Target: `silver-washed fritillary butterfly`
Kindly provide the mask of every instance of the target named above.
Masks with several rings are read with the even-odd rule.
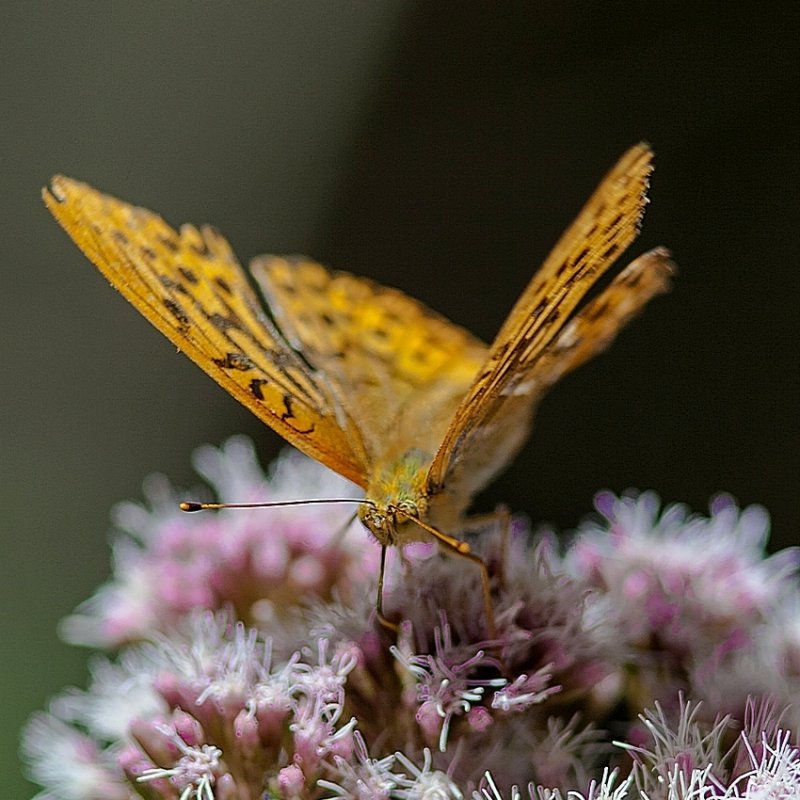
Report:
[[[459,530],[472,497],[506,466],[527,438],[536,403],[556,380],[607,347],[619,331],[652,297],[666,290],[673,269],[668,252],[660,247],[637,258],[597,297],[576,310],[581,300],[636,236],[644,207],[653,153],[641,143],[626,152],[602,182],[529,283],[490,346],[399,291],[344,272],[334,272],[304,257],[260,256],[249,265],[259,296],[225,239],[213,228],[185,225],[177,232],[153,212],[127,204],[60,175],[43,194],[47,207],[88,258],[143,315],[225,389],[294,446],[366,489],[360,519],[384,548],[432,535],[464,555],[468,546],[444,532]]]

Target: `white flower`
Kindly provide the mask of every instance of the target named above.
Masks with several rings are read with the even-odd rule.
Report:
[[[37,795],[36,800],[130,800],[124,777],[118,770],[113,756],[102,751],[98,744],[89,736],[82,734],[75,728],[50,714],[38,713],[29,721],[24,733],[22,747],[30,766],[30,775],[33,780],[45,787],[45,791]]]
[[[188,746],[180,737],[166,728],[163,733],[171,738],[182,755],[176,766],[169,768],[153,768],[146,770],[138,778],[138,782],[151,782],[165,777],[180,792],[180,800],[214,800],[213,788],[218,776],[223,770],[221,760],[222,750],[212,745]]]
[[[747,798],[747,800],[798,800],[800,796],[800,752],[797,746],[791,743],[789,732],[779,730],[771,742],[765,734],[761,740],[761,755],[758,757],[743,734],[742,739],[750,755],[753,767],[752,771],[741,776],[726,794],[724,798]]]

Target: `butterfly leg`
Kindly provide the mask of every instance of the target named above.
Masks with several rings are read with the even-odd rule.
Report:
[[[505,504],[498,504],[493,512],[468,517],[464,522],[465,529],[472,532],[480,532],[490,527],[499,528],[500,533],[499,552],[490,559],[492,568],[491,572],[496,587],[503,589],[505,582],[505,574],[508,555],[511,526],[511,511]]]
[[[497,577],[499,588],[505,588],[505,580],[506,566],[508,562],[508,557],[511,528],[511,515],[509,507],[504,504],[498,504],[495,509],[495,513],[497,516],[501,526],[500,550],[499,563],[497,571]]]
[[[484,605],[484,610],[487,626],[488,639],[495,640],[497,635],[495,624],[493,604],[491,594],[491,585],[489,571],[486,563],[483,558],[460,546],[455,548],[451,548],[453,553],[469,560],[476,564],[480,570],[482,588]],[[462,542],[458,542],[459,546],[467,544]],[[446,543],[446,547],[451,546]]]
[[[377,592],[376,612],[378,620],[383,627],[396,634],[399,632],[399,625],[390,621],[384,616],[383,609],[384,584],[387,549],[387,545],[382,545]]]
[[[491,596],[491,584],[489,571],[486,562],[479,556],[471,552],[470,547],[468,543],[447,534],[416,517],[408,517],[411,521],[430,533],[447,551],[470,560],[478,566],[481,572],[481,577],[487,632],[490,639],[496,639],[496,628],[494,619],[493,604]]]

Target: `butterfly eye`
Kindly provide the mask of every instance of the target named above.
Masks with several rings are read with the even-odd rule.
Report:
[[[415,518],[419,517],[419,509],[417,503],[410,501],[400,501],[397,505],[393,507],[393,510],[402,515],[408,517]]]
[[[380,512],[375,508],[370,506],[362,506],[359,510],[359,518],[366,527],[373,532],[381,530],[386,526],[386,517],[384,513]]]

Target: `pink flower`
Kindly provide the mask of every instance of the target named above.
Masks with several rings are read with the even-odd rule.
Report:
[[[176,510],[180,498],[161,477],[147,483],[148,506],[122,505],[116,517],[128,534],[116,540],[114,578],[64,624],[71,640],[119,647],[116,658],[93,657],[87,690],[67,690],[30,721],[23,744],[32,777],[46,788],[37,800],[203,800],[355,798],[359,800],[566,800],[787,798],[800,796],[798,744],[800,681],[800,595],[796,582],[797,551],[766,557],[767,515],[758,506],[740,511],[728,497],[713,501],[709,516],[690,515],[679,505],[660,511],[655,495],[597,496],[601,519],[585,523],[563,549],[551,533],[532,534],[515,519],[509,533],[492,523],[469,540],[489,567],[495,625],[488,625],[476,564],[440,554],[425,544],[394,558],[385,600],[389,617],[400,620],[397,636],[379,624],[374,608],[378,548],[359,530],[345,531],[348,509],[321,506],[185,515]],[[222,497],[242,501],[345,495],[353,488],[305,458],[286,454],[265,477],[246,442],[239,439],[199,451],[195,465]]]
[[[321,505],[184,514],[178,504],[187,497],[176,493],[162,476],[153,476],[144,484],[148,504],[121,503],[114,512],[117,525],[123,532],[114,540],[114,579],[62,623],[62,635],[74,643],[108,647],[139,639],[147,639],[177,623],[194,608],[214,610],[233,606],[239,618],[249,622],[283,616],[300,598],[305,603],[317,598],[343,597],[378,573],[378,548],[366,539],[360,525],[349,526],[355,507]],[[259,467],[250,442],[237,436],[218,449],[204,446],[195,454],[195,466],[223,498],[232,497],[241,502],[264,502],[302,498],[359,496],[354,486],[320,465],[288,450],[265,476]]]

